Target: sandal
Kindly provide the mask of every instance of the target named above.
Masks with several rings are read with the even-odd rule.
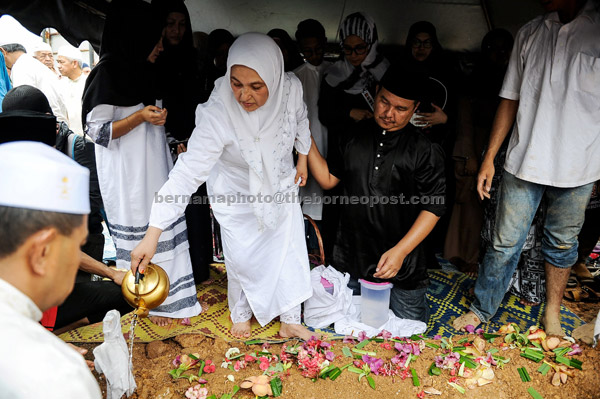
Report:
[[[573,272],[569,277],[567,283],[567,288],[574,288],[578,287],[579,283],[577,277]]]
[[[595,285],[593,280],[587,280],[582,283],[580,287],[570,288],[566,288],[563,298],[568,301],[575,302],[596,303],[600,302],[600,294],[594,289],[594,285]]]

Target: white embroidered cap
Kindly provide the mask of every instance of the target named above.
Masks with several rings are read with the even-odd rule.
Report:
[[[90,213],[89,192],[89,170],[52,147],[38,142],[26,141],[18,141],[0,145],[0,205],[4,206],[62,213],[77,214],[86,214]]]

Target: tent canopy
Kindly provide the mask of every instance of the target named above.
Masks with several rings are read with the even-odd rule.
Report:
[[[330,42],[335,41],[338,24],[344,16],[357,11],[363,11],[371,14],[377,24],[381,43],[385,45],[403,45],[410,25],[416,21],[428,20],[437,27],[439,40],[445,48],[454,51],[474,51],[478,49],[482,38],[490,28],[503,27],[514,33],[523,24],[543,11],[538,0],[373,0],[367,2],[360,0],[257,0],[250,2],[243,0],[187,0],[186,4],[190,13],[193,31],[209,32],[217,28],[224,28],[236,35],[249,31],[266,32],[273,28],[283,28],[293,37],[298,22],[308,18],[317,19],[323,24]],[[52,27],[58,30],[72,45],[77,46],[84,40],[88,40],[98,52],[106,13],[110,0],[0,0],[0,14],[10,14],[34,33],[39,33],[45,28]]]

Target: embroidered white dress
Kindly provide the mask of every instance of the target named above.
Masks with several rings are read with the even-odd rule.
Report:
[[[236,304],[247,301],[251,312],[263,327],[274,318],[298,306],[312,295],[302,212],[297,199],[298,188],[294,183],[295,171],[292,154],[293,147],[302,154],[308,154],[310,147],[310,135],[305,105],[302,100],[302,85],[291,72],[284,76],[282,100],[285,108],[280,123],[280,133],[270,145],[274,162],[269,162],[276,170],[272,174],[278,177],[276,196],[282,203],[278,204],[268,195],[254,195],[248,180],[252,170],[261,170],[261,157],[242,155],[242,148],[260,152],[261,136],[251,139],[238,137],[226,106],[218,95],[213,94],[207,103],[199,105],[196,112],[196,127],[189,141],[188,151],[180,156],[166,183],[159,192],[159,197],[191,195],[205,180],[213,211],[221,227],[228,278],[228,299],[233,318],[247,316],[236,313]],[[185,202],[179,201],[168,204],[164,201],[153,205],[149,225],[164,229],[185,212]],[[265,205],[260,213],[264,220],[259,220],[255,207],[257,203]],[[229,84],[222,79],[216,85]],[[276,215],[268,222],[269,215]],[[294,322],[300,323],[299,315]]]
[[[142,239],[147,229],[150,212],[156,193],[167,180],[169,172],[173,166],[163,127],[145,122],[137,126],[125,135],[112,140],[112,122],[122,119],[143,108],[143,104],[129,107],[124,107],[102,104],[95,107],[87,116],[88,135],[96,142],[96,159],[99,183],[107,217],[109,229],[116,248],[117,267],[130,269],[130,253]],[[176,318],[193,317],[201,312],[189,257],[185,217],[181,215],[165,226],[154,257],[152,261],[166,270],[170,280],[170,293],[164,303],[150,312],[151,315]]]

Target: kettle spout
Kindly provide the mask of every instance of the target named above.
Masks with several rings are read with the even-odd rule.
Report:
[[[148,317],[149,313],[149,310],[145,308],[139,307],[136,309],[135,309],[133,313],[137,315],[139,318],[143,318]]]
[[[139,318],[143,318],[148,317],[149,313],[149,309],[146,307],[146,303],[145,302],[141,297],[137,296],[135,302],[136,300],[137,307],[134,311],[134,314],[138,315]]]

